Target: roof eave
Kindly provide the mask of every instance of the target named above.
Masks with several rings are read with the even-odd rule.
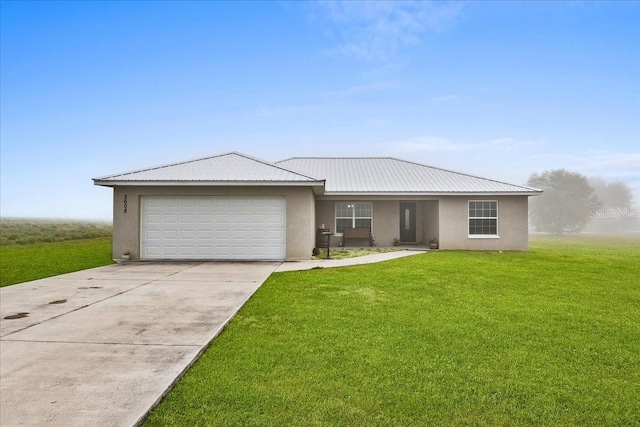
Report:
[[[383,196],[397,197],[408,196],[426,196],[430,197],[435,196],[535,196],[540,195],[543,191],[523,191],[505,192],[501,191],[491,192],[476,192],[470,191],[450,192],[353,192],[339,192],[325,191],[324,196],[374,196],[378,197]]]
[[[110,187],[121,186],[299,186],[324,187],[325,181],[185,181],[144,181],[122,180],[110,180],[94,179],[94,185]]]

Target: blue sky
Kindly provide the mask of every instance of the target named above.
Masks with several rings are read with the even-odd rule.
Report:
[[[515,183],[524,183],[532,173],[559,168],[627,183],[633,189],[637,206],[640,199],[640,2],[348,2],[37,2],[1,1],[0,80],[1,216],[111,219],[111,189],[92,186],[92,177],[234,151],[273,161],[295,156],[391,156]]]

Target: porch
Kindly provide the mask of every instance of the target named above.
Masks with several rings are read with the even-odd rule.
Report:
[[[350,200],[322,199],[316,200],[316,221],[318,228],[329,229],[333,234],[331,238],[331,247],[364,247],[420,249],[428,249],[430,241],[434,239],[439,240],[439,199],[368,199]],[[361,238],[349,238],[357,235]]]

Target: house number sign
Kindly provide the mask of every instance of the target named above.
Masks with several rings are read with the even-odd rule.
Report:
[[[125,193],[123,200],[124,213],[126,214],[127,212],[127,207],[128,203],[127,199],[127,195]]]

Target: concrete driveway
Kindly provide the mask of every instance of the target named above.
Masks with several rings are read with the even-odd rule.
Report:
[[[277,267],[279,263],[190,263],[131,263],[97,268],[7,287],[0,290],[0,421],[1,426],[134,426],[218,334],[246,301]]]

